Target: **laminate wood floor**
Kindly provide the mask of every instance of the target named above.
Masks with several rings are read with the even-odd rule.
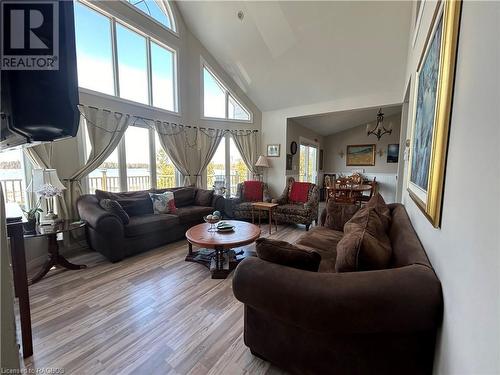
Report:
[[[232,290],[232,275],[226,280],[212,280],[208,270],[203,265],[183,261],[187,251],[187,242],[183,240],[112,264],[98,253],[86,250],[69,259],[73,262],[87,264],[87,269],[75,271],[52,271],[38,283],[30,287],[34,348],[34,356],[25,362],[26,368],[63,368],[66,374],[284,374],[280,370],[253,356],[243,342],[243,305],[234,298]],[[278,232],[272,234],[270,238],[283,239],[292,242],[305,232],[304,226],[280,226]],[[262,236],[268,236],[268,225],[262,225]],[[255,245],[248,245],[245,250],[252,251]]]

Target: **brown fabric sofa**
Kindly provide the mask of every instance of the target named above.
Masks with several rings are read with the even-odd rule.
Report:
[[[289,177],[285,188],[281,196],[271,201],[280,205],[274,209],[274,216],[278,222],[287,223],[304,224],[306,227],[306,231],[308,231],[310,226],[313,222],[318,222],[319,191],[316,184],[311,184],[309,189],[307,202],[301,203],[292,202],[290,199],[291,186],[295,181],[293,177]]]
[[[245,304],[244,315],[244,340],[252,353],[292,373],[301,374],[432,374],[436,333],[442,317],[442,300],[441,285],[411,224],[404,207],[398,203],[389,205],[392,221],[388,234],[392,247],[392,256],[390,268],[381,270],[335,273],[336,245],[344,233],[330,228],[342,226],[357,209],[342,209],[335,212],[322,214],[322,226],[316,227],[302,236],[296,246],[317,250],[322,258],[318,272],[310,272],[273,263],[254,257],[245,259],[237,268],[233,280],[233,288],[236,298]],[[324,226],[328,219],[331,227]],[[343,221],[332,224],[335,219]]]
[[[91,248],[101,253],[112,262],[117,262],[124,258],[183,238],[187,229],[196,224],[203,222],[203,216],[211,213],[215,210],[223,211],[224,205],[224,197],[216,195],[211,196],[209,191],[192,187],[184,188],[160,189],[131,192],[114,193],[97,190],[95,195],[82,195],[77,202],[77,206],[80,217],[87,222],[87,240]],[[173,191],[177,209],[175,214],[154,214],[149,192],[161,193],[168,190]],[[118,216],[103,209],[99,204],[100,199],[113,199],[119,202],[130,217],[129,222],[126,226]]]

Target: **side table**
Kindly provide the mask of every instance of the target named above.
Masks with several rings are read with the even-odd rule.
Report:
[[[272,231],[272,227],[273,213],[274,208],[278,206],[279,205],[275,203],[261,202],[253,202],[252,205],[252,223],[254,223],[254,209],[262,211],[268,211],[269,225],[269,233],[270,235]],[[275,231],[277,232],[278,228],[276,219],[274,219],[275,221]],[[259,228],[261,223],[261,218],[259,214]]]

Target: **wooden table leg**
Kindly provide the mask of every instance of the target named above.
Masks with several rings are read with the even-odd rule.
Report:
[[[83,269],[87,267],[86,265],[80,265],[74,264],[70,262],[65,258],[59,254],[59,246],[57,242],[57,233],[53,233],[48,235],[48,258],[41,270],[32,278],[28,281],[30,285],[35,283],[39,281],[49,272],[52,267],[57,266],[61,266],[67,269],[72,270],[76,270]]]
[[[21,222],[18,223],[8,224],[7,229],[11,242],[10,250],[11,254],[15,292],[19,302],[19,307],[23,353],[23,358],[27,358],[33,355],[32,333],[28,284],[26,266],[23,227]]]
[[[272,210],[270,209],[268,210],[269,228],[269,235],[271,235],[272,229]]]

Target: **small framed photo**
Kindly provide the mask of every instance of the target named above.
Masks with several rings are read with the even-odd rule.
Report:
[[[267,147],[267,157],[279,157],[280,155],[280,144],[268,144]]]
[[[387,156],[387,163],[398,163],[399,157],[399,144],[390,144],[388,145]]]

